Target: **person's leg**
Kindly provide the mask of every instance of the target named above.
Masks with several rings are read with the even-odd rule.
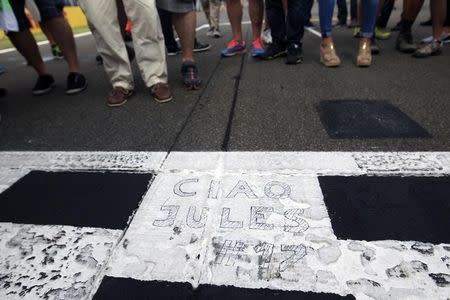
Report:
[[[335,2],[334,0],[319,0],[319,14],[321,31],[322,35],[322,39],[320,47],[320,62],[328,67],[335,67],[340,65],[340,60],[335,51],[335,50],[332,38],[332,21]]]
[[[286,19],[283,8],[281,0],[265,0],[266,11],[267,17],[271,26],[271,30],[272,40],[273,45],[280,48],[285,49],[286,45]]]
[[[371,47],[371,40],[374,34],[375,24],[378,12],[378,0],[364,0],[361,4],[361,15],[362,23],[360,43],[359,47],[359,51],[357,59],[357,65],[361,67],[366,67],[370,66],[372,62]]]
[[[395,0],[386,0],[384,3],[383,7],[381,8],[381,12],[379,17],[378,18],[376,26],[380,28],[386,28],[395,4]]]
[[[332,21],[335,3],[335,0],[319,0],[319,12],[320,26],[323,40],[322,42],[326,44],[330,43],[332,42],[331,38],[332,34]]]
[[[346,25],[347,21],[348,14],[347,5],[347,1],[345,0],[337,0],[338,14],[338,24],[341,25]]]
[[[131,91],[134,87],[134,82],[131,67],[121,32],[117,16],[117,7],[115,1],[107,0],[80,0],[79,4],[87,18],[97,46],[97,50],[103,59],[103,66],[113,88],[120,88]]]
[[[416,19],[422,7],[424,0],[411,0],[407,1],[403,1],[403,9],[401,17],[400,28],[399,34],[397,38],[396,45],[396,49],[402,52],[406,53],[410,53],[414,52],[417,48],[413,41],[411,30],[412,26]]]
[[[262,26],[264,11],[264,5],[263,0],[249,0],[249,14],[251,22],[252,30],[252,40],[260,39],[262,31]]]
[[[186,13],[173,13],[172,18],[175,29],[180,39],[181,48],[183,57],[182,58],[183,62],[186,61],[194,61],[193,51],[194,47],[195,36],[196,16],[196,11],[191,11]]]
[[[314,0],[303,0],[305,1],[304,5],[305,4],[304,12],[305,26],[312,26],[311,17],[312,17],[311,12],[314,4]]]
[[[295,64],[299,63],[303,60],[302,51],[302,41],[304,33],[304,26],[305,22],[304,17],[304,13],[306,6],[304,0],[289,0],[288,5],[286,23],[286,32],[288,48],[288,53],[286,63],[289,64]]]
[[[270,24],[271,33],[272,41],[264,51],[264,53],[260,56],[262,59],[269,60],[286,55],[286,18],[282,2],[281,0],[265,0],[266,15]]]
[[[431,16],[433,32],[433,36],[432,41],[423,45],[416,50],[413,56],[420,58],[432,56],[441,54],[442,50],[441,39],[444,32],[444,24],[446,16],[447,10],[447,0],[430,0]]]
[[[54,38],[56,42],[63,52],[65,58],[68,64],[69,72],[74,73],[79,73],[80,69],[75,42],[72,30],[70,26],[67,21],[61,13],[62,12],[57,13],[56,10],[57,10],[55,6],[51,7],[48,6],[48,0],[35,0],[36,3],[41,13],[42,22],[47,28]]]
[[[444,24],[446,19],[447,9],[447,1],[445,0],[430,0],[430,4],[432,20],[433,36],[435,41],[439,41],[443,32],[444,32]]]
[[[241,25],[243,13],[243,8],[240,0],[226,0],[226,8],[232,31],[232,39],[238,42],[243,42],[242,25]]]
[[[202,8],[205,14],[207,20],[210,27],[211,28],[212,28],[211,21],[210,1],[208,0],[201,0],[200,2],[202,6]]]
[[[220,13],[221,1],[219,0],[209,0],[210,12],[210,25],[218,31],[220,26],[219,24],[220,20]]]
[[[168,51],[169,55],[172,55],[177,53],[179,48],[174,36],[173,26],[172,19],[172,13],[163,9],[158,8],[157,10],[158,12],[161,25],[162,31],[164,38],[165,45]]]
[[[36,42],[31,32],[27,29],[19,32],[9,32],[8,36],[13,45],[26,60],[35,70],[39,76],[48,74],[47,68],[43,61]]]

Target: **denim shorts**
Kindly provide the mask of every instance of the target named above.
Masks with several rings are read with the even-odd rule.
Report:
[[[39,11],[41,16],[41,22],[44,22],[53,18],[63,16],[63,1],[59,0],[34,0]],[[19,31],[23,31],[29,29],[30,25],[29,21],[24,11],[25,7],[25,0],[15,0],[10,2],[19,26]]]
[[[156,5],[159,9],[163,9],[170,12],[175,13],[185,13],[196,10],[195,9],[195,0],[156,0]]]

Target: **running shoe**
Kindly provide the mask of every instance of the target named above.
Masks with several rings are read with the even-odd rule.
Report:
[[[375,27],[375,32],[374,32],[376,39],[381,40],[386,40],[390,38],[391,36],[391,32],[384,30],[383,29],[379,27]]]
[[[55,83],[54,79],[51,75],[48,74],[39,76],[37,81],[32,91],[33,95],[38,96],[43,95],[49,92],[53,89]]]
[[[203,52],[209,50],[211,47],[211,45],[207,43],[202,43],[195,39],[195,42],[193,51],[196,52]]]
[[[360,26],[355,26],[354,30],[353,35],[355,38],[360,38],[362,37],[361,28]]]
[[[267,60],[271,60],[279,57],[286,56],[287,53],[286,48],[287,47],[276,44],[273,43],[269,45],[268,46],[265,50],[264,54],[259,57],[262,59]]]
[[[265,52],[264,47],[263,47],[261,38],[257,38],[252,42],[252,46],[251,53],[253,57],[261,57],[264,53]]]
[[[181,72],[184,84],[188,90],[195,90],[199,89],[202,81],[199,77],[198,73],[198,69],[195,63],[191,61],[187,61],[182,63]]]
[[[271,29],[269,28],[265,29],[264,30],[262,36],[262,38],[265,44],[271,44],[272,42],[272,40]]]
[[[221,55],[222,57],[226,57],[235,56],[233,55],[244,53],[246,49],[246,45],[244,41],[239,42],[235,40],[231,40],[227,45],[227,49],[226,47],[223,51],[222,49]]]
[[[287,53],[286,64],[292,65],[301,63],[303,61],[302,48],[297,44],[290,44],[287,49]]]
[[[51,48],[52,53],[55,58],[59,59],[63,59],[64,57],[62,50],[56,45],[52,45]]]
[[[439,41],[435,40],[430,43],[422,45],[414,52],[413,57],[419,58],[423,58],[433,56],[440,55],[442,52],[442,43]]]

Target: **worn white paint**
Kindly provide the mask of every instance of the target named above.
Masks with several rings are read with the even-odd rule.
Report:
[[[79,228],[67,226],[40,226],[4,223],[0,223],[0,299],[86,299],[90,293],[96,279],[102,275],[102,271],[123,231],[89,228]]]

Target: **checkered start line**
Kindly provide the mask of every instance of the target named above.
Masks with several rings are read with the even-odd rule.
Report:
[[[176,283],[179,298],[184,292],[199,299],[226,299],[225,287],[240,289],[240,293],[262,293],[269,300],[271,291],[309,299],[449,299],[450,292],[450,152],[385,153],[381,152],[208,152],[197,153],[175,152],[169,154],[162,152],[1,152],[0,157],[0,287],[0,299],[106,299],[145,298],[150,293],[170,293],[154,286]]]

